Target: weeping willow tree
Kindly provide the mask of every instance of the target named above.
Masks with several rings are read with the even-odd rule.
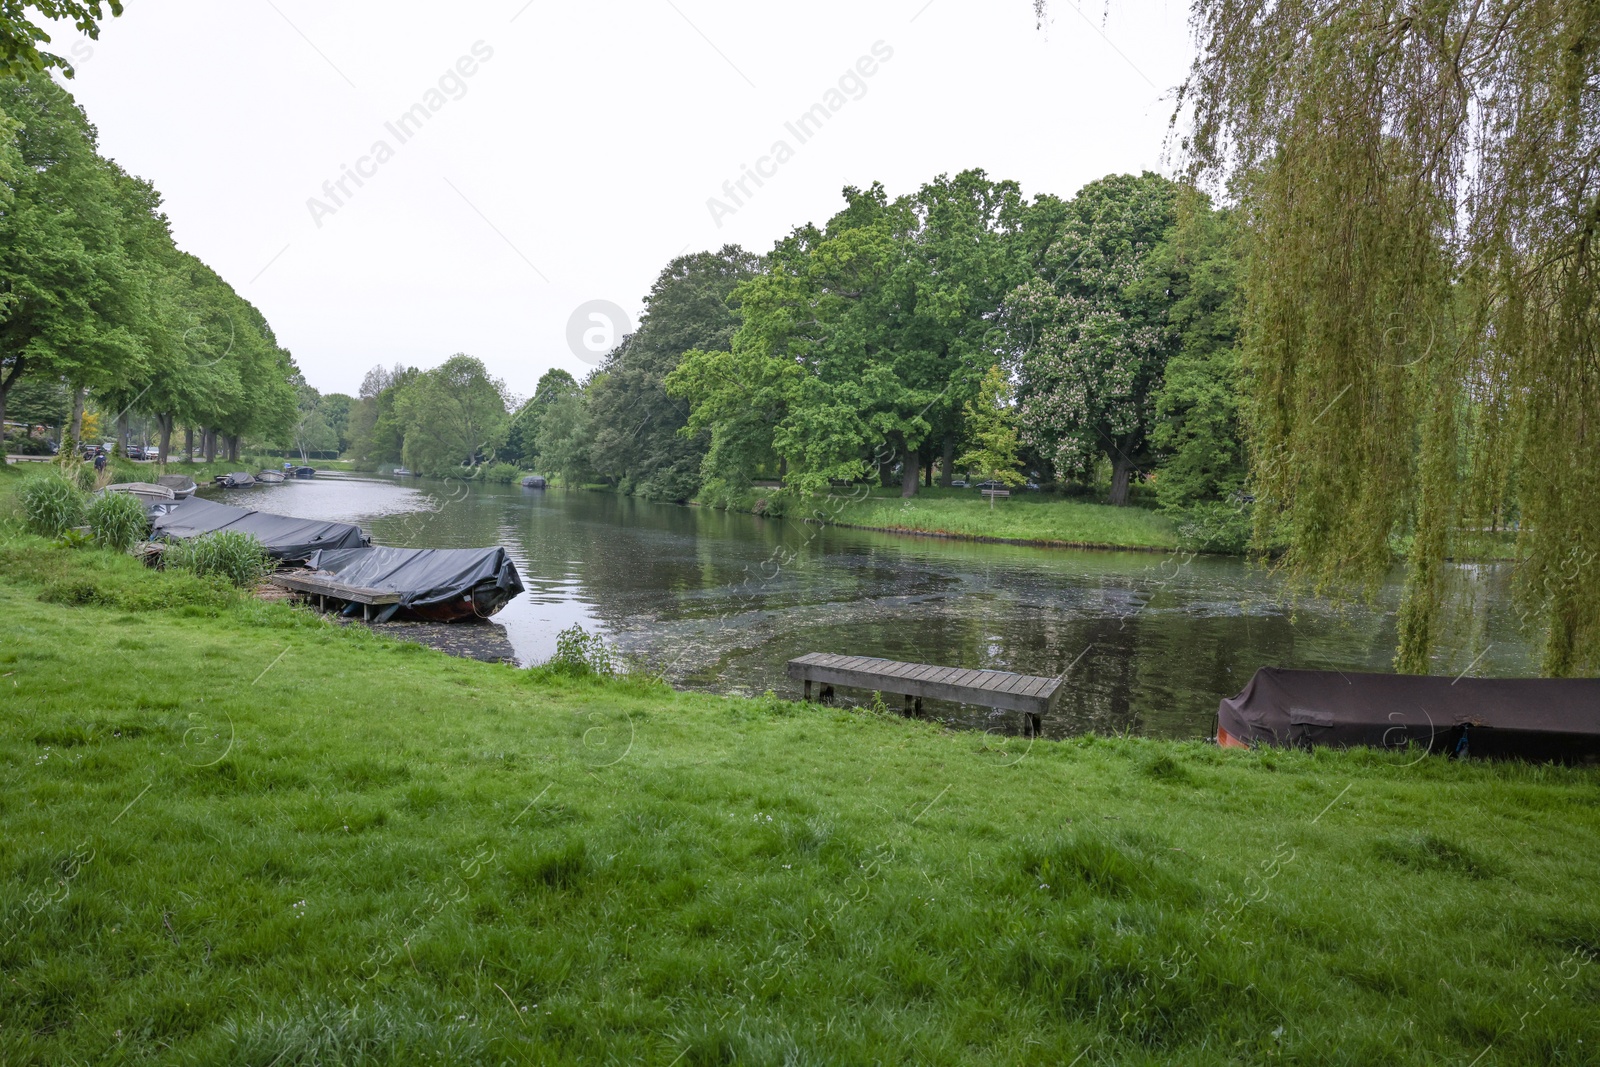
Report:
[[[1394,544],[1409,545],[1396,665],[1401,671],[1425,672],[1445,621],[1447,560],[1465,530],[1517,529],[1516,586],[1526,617],[1544,631],[1544,672],[1566,676],[1600,669],[1600,355],[1596,344],[1600,227],[1600,5],[1591,0],[1195,0],[1192,17],[1199,50],[1179,106],[1192,122],[1182,143],[1199,180],[1227,180],[1250,225],[1245,344],[1258,538],[1288,534],[1287,572],[1319,590],[1375,589],[1392,566]]]

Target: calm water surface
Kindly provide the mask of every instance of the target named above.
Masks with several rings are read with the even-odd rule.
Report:
[[[813,650],[1068,677],[1067,690],[1045,732],[1059,737],[1092,729],[1181,738],[1208,733],[1219,698],[1237,693],[1259,665],[1388,671],[1394,643],[1398,582],[1385,589],[1374,607],[1285,602],[1276,578],[1237,559],[1158,553],[1044,549],[892,536],[648,502],[606,494],[320,473],[316,479],[229,493],[228,502],[284,514],[361,523],[377,543],[415,547],[508,547],[528,589],[496,617],[525,665],[551,656],[558,631],[575,623],[599,630],[620,650],[661,670],[679,687],[799,697],[783,672],[787,659]],[[1467,605],[1435,673],[1534,674],[1537,659],[1515,625],[1501,566],[1465,566],[1457,574]],[[1014,731],[1017,715],[952,704],[930,705],[929,712],[963,725]]]

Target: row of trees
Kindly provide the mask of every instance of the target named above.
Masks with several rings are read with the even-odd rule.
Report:
[[[0,425],[14,413],[39,422],[66,399],[68,436],[77,441],[88,400],[125,425],[132,413],[145,413],[159,424],[159,449],[164,458],[176,427],[199,432],[209,459],[221,444],[236,459],[241,436],[285,438],[297,423],[298,372],[260,313],[199,259],[176,248],[156,189],[98,153],[95,129],[70,95],[44,74],[0,81]],[[12,396],[29,403],[26,412],[8,409]]]
[[[456,419],[453,464],[478,456],[561,472],[570,481],[604,481],[653,499],[737,500],[757,480],[777,479],[801,494],[844,480],[899,481],[903,495],[966,471],[1009,478],[1021,469],[1070,486],[1088,487],[1106,473],[1112,502],[1126,503],[1134,476],[1154,476],[1162,506],[1184,508],[1237,493],[1246,477],[1239,431],[1235,239],[1230,218],[1194,191],[1153,174],[1107,177],[1066,200],[1044,194],[1027,201],[1018,186],[974,170],[926,183],[916,194],[891,199],[882,186],[844,190],[845,208],[822,226],[799,226],[762,258],[735,246],[678,257],[663,270],[647,296],[640,324],[582,384],[555,370],[497,432]],[[419,413],[444,404],[400,403],[415,372],[374,370],[363,393],[366,460],[400,459],[423,470]]]

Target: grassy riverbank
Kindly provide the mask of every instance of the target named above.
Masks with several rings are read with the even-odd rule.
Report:
[[[1098,739],[1030,744],[865,713],[674,692],[646,681],[573,678],[453,659],[96,552],[3,535],[0,544],[0,1063],[32,1063],[788,1063],[1470,1063],[1584,1063],[1600,1040],[1599,903],[1591,888],[1600,838],[1600,772],[1356,754],[1226,753],[1205,745]]]
[[[1113,506],[1018,491],[1009,498],[997,500],[993,506],[975,490],[924,489],[908,501],[899,497],[898,491],[886,490],[859,501],[841,497],[827,501],[822,508],[839,525],[941,536],[1075,546],[1168,549],[1179,546],[1178,528],[1170,519],[1144,508]]]

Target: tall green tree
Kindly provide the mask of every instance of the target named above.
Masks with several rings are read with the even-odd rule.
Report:
[[[760,266],[759,258],[731,244],[718,250],[677,257],[664,268],[649,292],[639,327],[609,353],[586,401],[593,437],[591,460],[596,469],[616,478],[624,489],[650,499],[685,500],[698,489],[710,435],[703,433],[685,434],[689,404],[668,394],[664,382],[689,350],[727,350],[740,320],[730,301],[737,286],[755,275]]]
[[[406,465],[420,473],[441,475],[484,462],[503,440],[507,418],[504,383],[489,374],[480,359],[458,353],[433,370],[421,372],[396,398],[396,412],[404,431],[402,454]]]
[[[1200,47],[1185,93],[1195,121],[1188,142],[1198,172],[1234,180],[1251,233],[1244,322],[1258,537],[1283,524],[1290,528],[1289,572],[1319,588],[1378,587],[1392,564],[1391,537],[1411,535],[1396,667],[1426,672],[1444,622],[1448,561],[1457,531],[1518,521],[1519,595],[1545,631],[1543,669],[1558,676],[1600,670],[1600,462],[1595,462],[1600,403],[1600,18],[1591,0],[1444,2],[1405,6],[1337,0],[1197,0],[1193,16]]]
[[[1070,202],[1063,228],[1045,256],[1041,271],[1011,294],[1007,312],[1019,352],[1020,414],[1025,442],[1048,459],[1059,475],[1087,480],[1097,459],[1103,455],[1112,465],[1111,503],[1125,505],[1132,473],[1149,468],[1154,460],[1149,438],[1166,363],[1175,350],[1175,335],[1166,322],[1166,296],[1144,284],[1151,273],[1150,253],[1167,237],[1175,222],[1177,186],[1160,175],[1113,176],[1088,184]]]
[[[535,448],[545,469],[561,474],[564,486],[571,487],[583,484],[591,473],[591,424],[584,391],[558,395],[541,414]]]
[[[976,394],[964,404],[969,444],[957,462],[967,469],[983,473],[985,478],[1009,486],[1022,485],[1025,480],[1018,470],[1020,441],[1015,421],[1014,395],[1010,379],[997,363],[986,373]],[[991,493],[988,499],[992,510],[996,497]]]
[[[1155,416],[1149,437],[1161,460],[1156,486],[1158,502],[1164,510],[1177,512],[1203,502],[1224,500],[1244,489],[1247,477],[1247,458],[1240,399],[1244,388],[1239,347],[1240,258],[1239,237],[1232,212],[1214,210],[1204,195],[1189,189],[1180,200],[1178,224],[1151,253],[1145,294],[1166,302],[1166,324],[1175,332],[1176,348],[1167,362],[1155,403]]]
[[[0,421],[11,389],[28,373],[66,379],[75,389],[107,384],[138,374],[146,357],[139,335],[145,310],[124,249],[125,218],[114,172],[95,152],[95,133],[79,106],[45,75],[35,75],[24,81],[0,80],[0,108],[12,121],[4,210],[0,222]]]
[[[510,421],[502,454],[506,460],[531,468],[536,465],[538,458],[537,442],[543,414],[554,403],[561,398],[578,394],[581,386],[565,369],[553,368],[544,373],[537,382],[534,394],[517,411]]]

